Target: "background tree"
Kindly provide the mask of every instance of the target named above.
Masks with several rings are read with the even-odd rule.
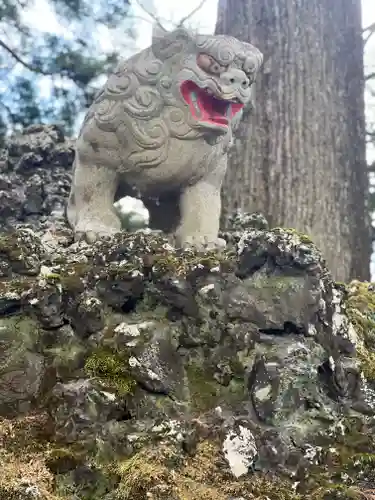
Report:
[[[37,122],[61,122],[67,132],[71,132],[78,113],[90,103],[103,75],[114,65],[118,57],[128,54],[134,33],[130,12],[129,0],[54,0],[33,2],[32,0],[0,0],[0,139],[7,131]],[[35,15],[33,26],[28,21],[33,10],[38,8],[42,19],[51,12],[55,15],[59,26],[58,32],[39,30],[35,27]],[[116,52],[105,53],[100,44],[100,38],[116,37]]]
[[[368,280],[371,249],[365,143],[363,44],[360,0],[300,0],[294,3],[287,0],[219,0],[218,18],[215,32],[229,34],[256,44],[265,55],[265,63],[256,87],[254,115],[247,112],[242,123],[230,160],[229,170],[223,192],[223,225],[232,210],[238,208],[248,211],[260,210],[267,215],[272,225],[292,227],[310,235],[323,252],[328,264],[336,279],[345,281],[352,277]]]
[[[367,109],[367,132],[368,160],[368,166],[370,186],[370,211],[374,225],[375,213],[375,123],[374,119],[375,105],[375,23],[372,23],[364,28],[363,34],[365,49],[365,75],[366,87]],[[373,242],[375,239],[375,231],[373,226],[372,236]]]

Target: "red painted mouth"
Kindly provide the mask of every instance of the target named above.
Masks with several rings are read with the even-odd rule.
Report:
[[[231,119],[243,108],[243,104],[218,98],[207,91],[207,89],[203,89],[191,81],[184,81],[180,87],[183,98],[189,106],[192,115],[197,121],[227,128]]]

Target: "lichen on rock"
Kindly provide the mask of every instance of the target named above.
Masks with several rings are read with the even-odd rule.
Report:
[[[261,215],[234,215],[233,230],[221,235],[228,240],[227,250],[202,252],[174,248],[165,236],[151,231],[124,232],[91,245],[74,241],[63,220],[48,212],[44,225],[30,218],[23,224],[10,228],[4,222],[0,240],[2,280],[0,284],[0,459],[0,500],[39,498],[43,500],[234,500],[326,500],[360,498],[373,487],[375,455],[374,329],[375,297],[371,284],[355,282],[345,285],[334,283],[318,249],[307,237],[289,229],[270,229]],[[42,156],[37,168],[44,168],[47,157],[57,159],[67,146],[53,129],[31,131],[33,146],[27,146],[25,137],[10,148],[8,166],[14,176],[26,175],[25,164]]]

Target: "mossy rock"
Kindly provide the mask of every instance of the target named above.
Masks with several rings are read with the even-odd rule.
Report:
[[[49,444],[49,433],[48,416],[43,413],[35,413],[21,418],[9,419],[0,419],[0,500],[32,500],[37,497],[43,500],[70,500],[55,494],[54,489],[54,478],[52,473],[48,468],[45,461],[45,457]],[[32,496],[33,492],[38,492],[40,496]]]
[[[213,374],[209,373],[207,368],[203,368],[201,364],[191,362],[186,368],[187,379],[190,396],[190,406],[194,412],[203,412],[216,407],[221,404],[228,406],[239,404],[244,400],[245,392],[244,378],[232,378],[227,386],[222,385],[215,381]]]
[[[99,348],[94,350],[85,362],[85,370],[88,375],[94,378],[107,387],[112,389],[120,396],[132,394],[135,388],[136,384],[135,380],[130,375],[128,362],[129,358],[126,352],[119,353],[111,350],[108,348]]]
[[[152,270],[155,275],[171,275],[180,277],[184,277],[198,269],[203,273],[212,271],[213,269],[222,270],[227,270],[235,266],[235,254],[230,250],[223,250],[222,252],[210,251],[196,252],[192,250],[169,251],[161,252],[159,250],[149,259],[152,266]]]
[[[85,453],[81,450],[75,450],[73,446],[69,447],[70,448],[64,447],[53,447],[49,450],[47,450],[45,457],[45,461],[46,465],[51,472],[55,474],[62,474],[75,469],[76,467],[85,463]]]
[[[375,478],[374,470],[375,460],[375,442],[373,425],[370,420],[367,424],[361,417],[345,417],[337,423],[330,432],[317,434],[315,443],[320,451],[319,465],[312,465],[309,471],[309,478],[308,485],[313,493],[312,499],[326,500],[337,499],[365,499],[360,484],[371,484]]]
[[[293,228],[289,228],[277,227],[270,230],[279,233],[286,233],[297,237],[302,243],[309,244],[314,244],[313,241],[310,236],[299,231]]]
[[[240,479],[234,479],[226,469],[226,464],[220,453],[219,444],[213,441],[204,441],[199,444],[195,456],[182,458],[181,453],[176,449],[162,445],[155,449],[146,448],[127,460],[114,464],[114,468],[121,479],[116,498],[120,500],[148,500],[150,493],[156,498],[168,498],[182,500],[228,500],[228,498],[241,497],[251,500],[302,500],[302,496],[294,493],[290,483],[274,477],[268,477],[256,474]]]
[[[352,324],[358,336],[357,354],[360,361],[362,370],[367,380],[375,382],[375,290],[375,284],[368,282],[360,282],[355,280],[346,286],[344,291],[345,295],[345,305],[348,318]]]

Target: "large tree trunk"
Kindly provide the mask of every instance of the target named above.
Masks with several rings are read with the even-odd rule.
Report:
[[[371,248],[370,237],[370,221],[367,204],[368,188],[365,154],[364,83],[360,0],[220,0],[216,32],[231,35],[256,45],[265,55],[265,63],[256,85],[254,113],[245,115],[230,157],[228,173],[223,191],[223,225],[235,208],[247,211],[263,211],[273,226],[293,227],[310,235],[323,252],[336,280],[345,281],[351,278],[368,279]]]

